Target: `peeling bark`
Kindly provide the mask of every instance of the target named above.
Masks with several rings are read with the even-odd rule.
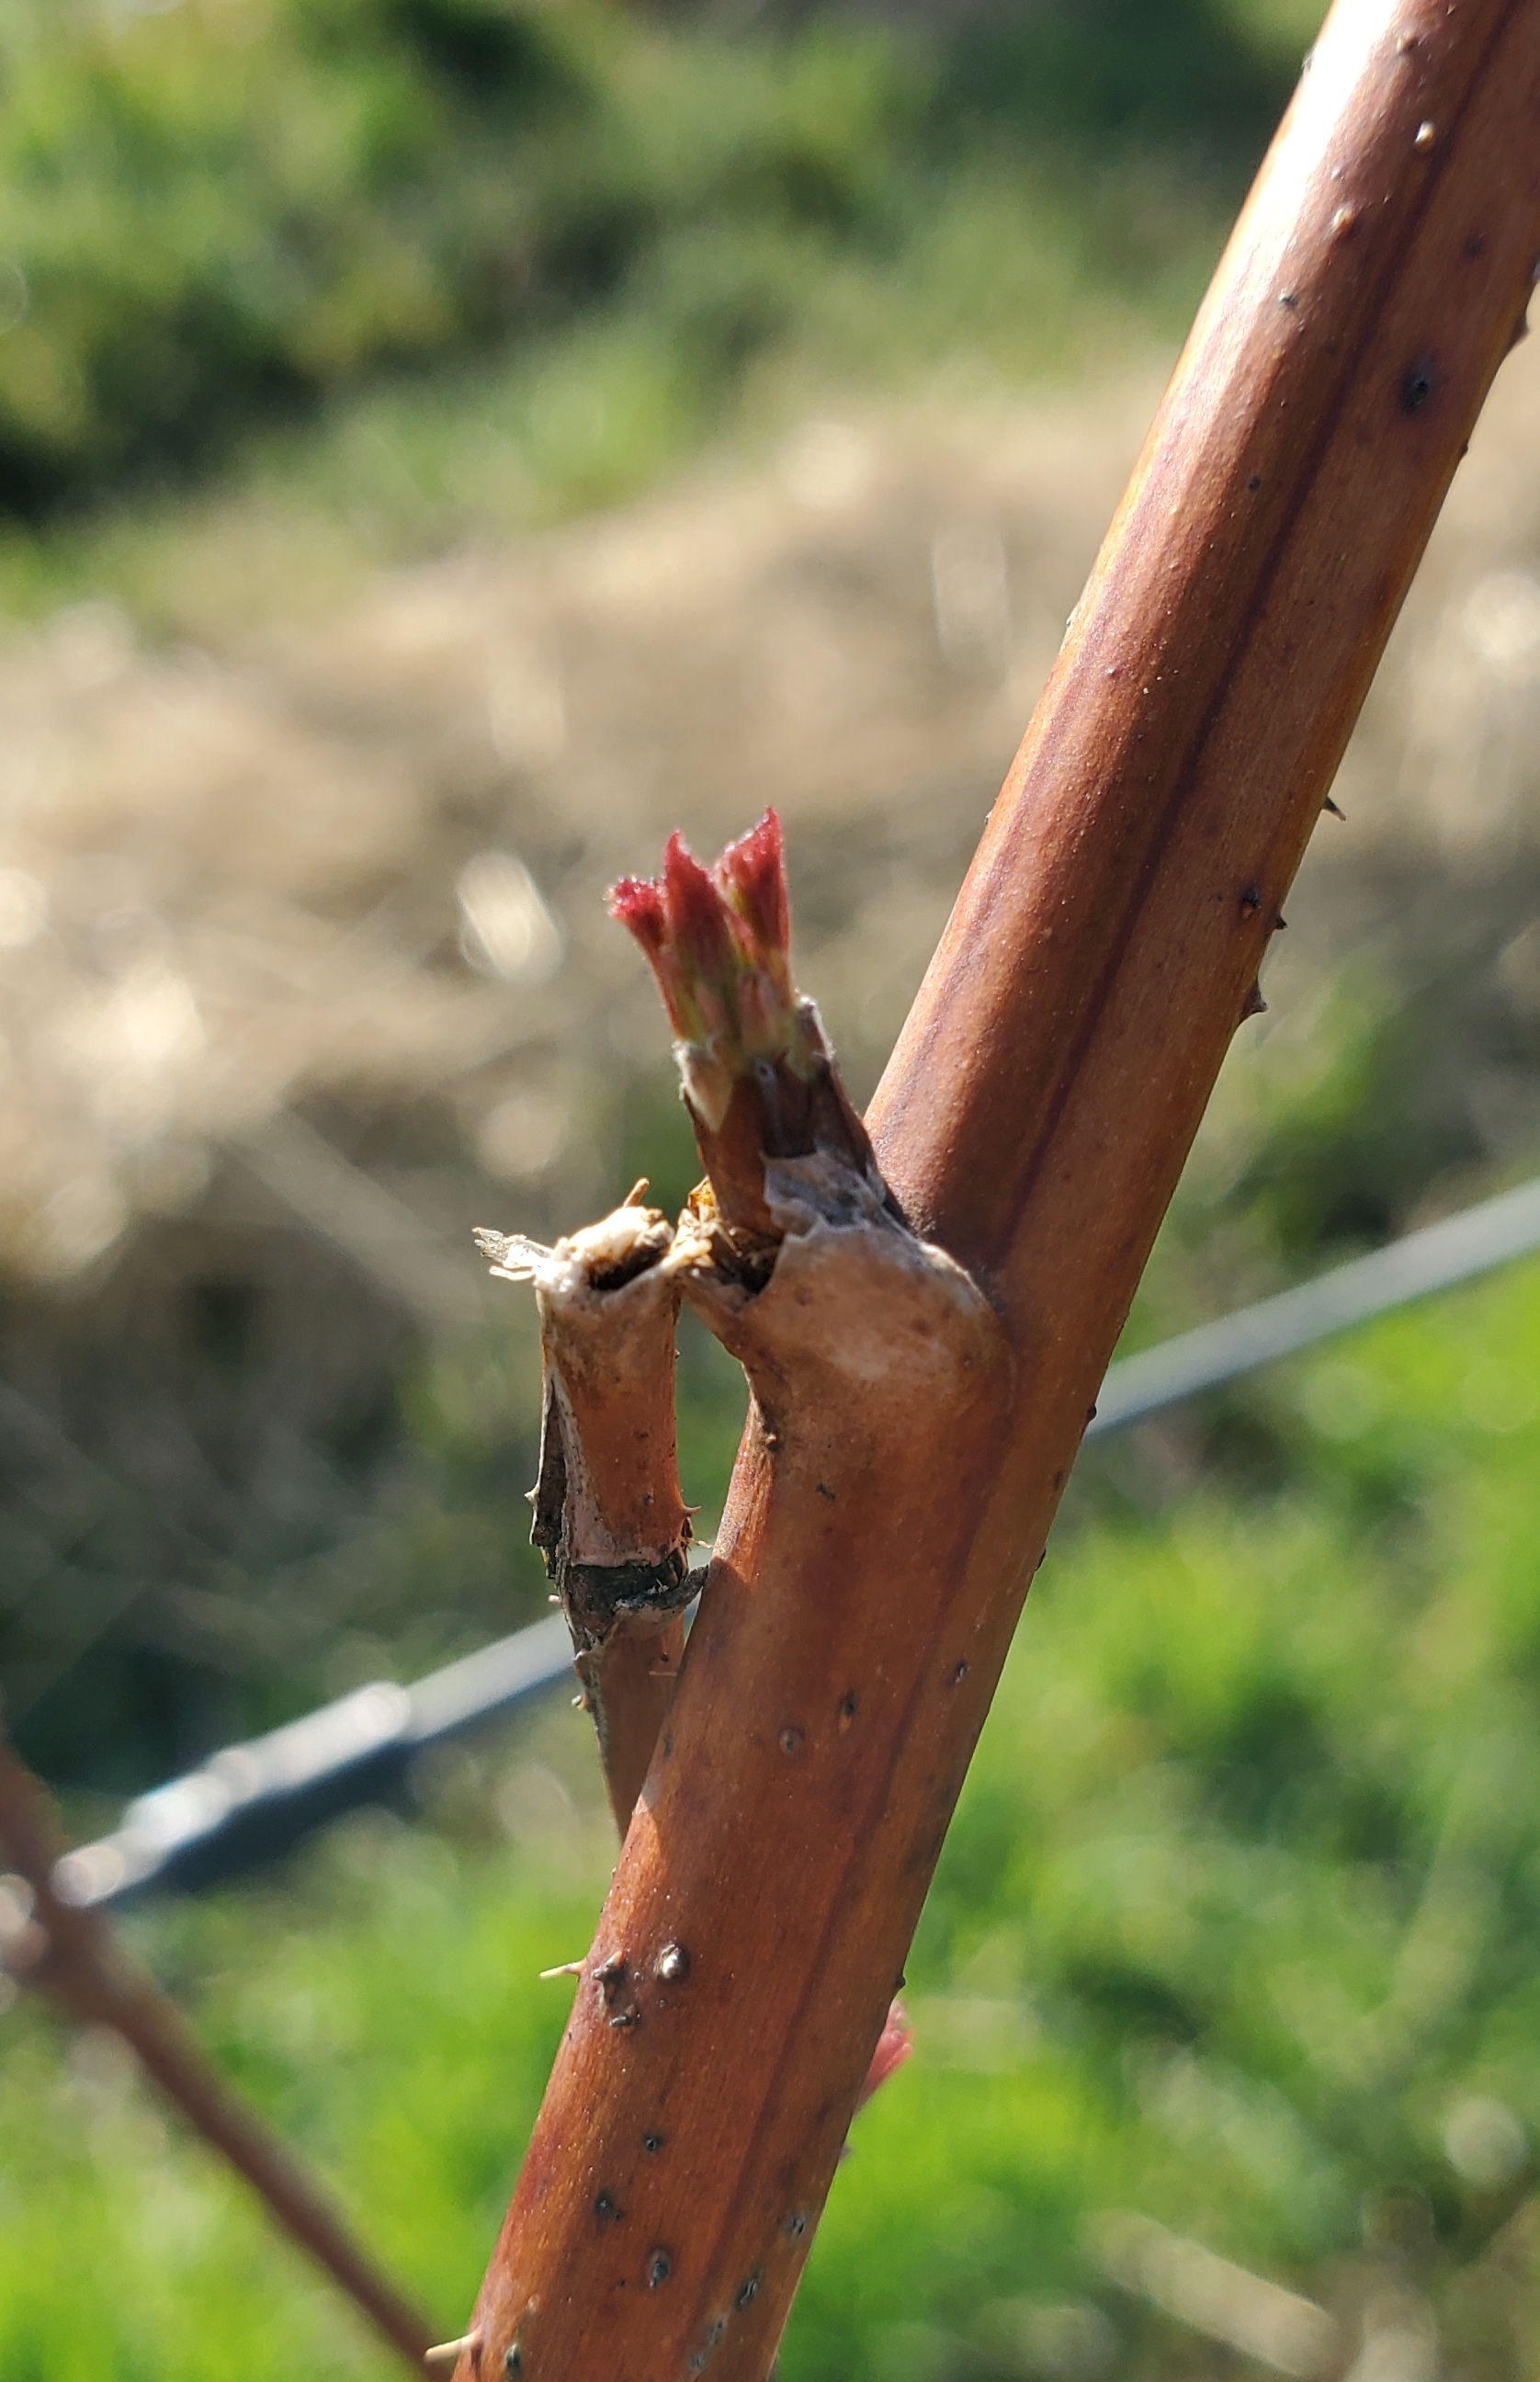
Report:
[[[476,1235],[497,1277],[533,1283],[540,1315],[544,1374],[542,1442],[532,1533],[572,1631],[576,1668],[595,1725],[612,1810],[623,1836],[673,1690],[683,1647],[684,1612],[693,1594],[688,1562],[690,1521],[678,1478],[674,1397],[675,1334],[680,1290],[666,1263],[674,1235],[662,1212],[629,1201],[605,1219],[550,1247],[484,1230]]]
[[[665,1263],[668,1275],[748,1374],[753,1403],[749,1430],[757,1432],[779,1480],[792,1494],[803,1485],[817,1503],[836,1504],[862,1440],[935,1396],[943,1412],[957,1381],[998,1351],[998,1333],[991,1309],[960,1265],[920,1239],[894,1213],[874,1164],[859,1172],[840,1154],[825,1148],[800,1158],[761,1161],[765,1211],[777,1238],[770,1271],[761,1286],[722,1261],[711,1217],[687,1209]]]

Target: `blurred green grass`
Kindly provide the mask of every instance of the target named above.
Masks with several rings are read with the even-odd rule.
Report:
[[[1110,2287],[1093,2254],[1093,2219],[1133,2207],[1265,2274],[1319,2291],[1363,2248],[1442,2312],[1451,2372],[1517,2374],[1533,2359],[1540,2303],[1521,2289],[1469,2304],[1469,2261],[1526,2186],[1528,2158],[1461,2175],[1444,2136],[1461,2105],[1502,2104],[1516,2144],[1540,2126],[1540,1266],[1531,1263],[1290,1362],[1236,1394],[1277,1452],[1268,1493],[1213,1479],[1160,1511],[1093,1497],[1056,1540],[1022,1627],[909,1963],[917,2056],[858,2123],[782,2359],[785,2382],[986,2382],[1021,2374],[1228,2372],[1234,2364]],[[426,1785],[431,1827],[365,1816],[249,1891],[138,1913],[130,1931],[243,2083],[336,2179],[373,2239],[453,2330],[473,2292],[562,2022],[568,1988],[535,1974],[586,1946],[610,1857],[581,1722],[558,1704],[511,1739],[448,1762]],[[68,2049],[47,2019],[23,2005],[6,2016],[0,2121],[0,2368],[10,2382],[206,2382],[263,2374],[384,2373],[381,2360],[93,2038]]]
[[[481,527],[521,527],[629,493],[713,438],[760,436],[828,388],[882,387],[939,373],[975,387],[1088,368],[1181,329],[1321,12],[1312,0],[1083,0],[898,24],[771,6],[742,20],[701,8],[655,13],[581,0],[173,0],[170,6],[7,0],[0,16],[0,600],[27,610],[82,584],[120,593],[153,625],[185,628],[189,572],[233,504],[279,525],[278,587],[437,546]]]

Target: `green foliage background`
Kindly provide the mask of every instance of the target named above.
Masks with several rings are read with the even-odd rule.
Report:
[[[533,510],[592,501],[634,484],[729,415],[747,387],[788,365],[879,380],[962,347],[1010,371],[1051,369],[1141,320],[1178,327],[1247,171],[1280,107],[1316,12],[1306,4],[1115,0],[972,17],[946,33],[820,16],[660,17],[581,0],[182,0],[167,8],[10,0],[0,18],[0,510],[33,525],[226,467],[275,428],[357,424],[359,403],[414,455],[420,508],[467,506],[459,441],[492,416],[524,447]],[[360,466],[374,501],[400,507],[389,465]]]

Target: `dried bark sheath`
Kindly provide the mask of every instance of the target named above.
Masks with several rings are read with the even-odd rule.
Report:
[[[423,2317],[406,2302],[353,2240],[336,2208],[287,2147],[220,2077],[166,1995],[126,1952],[100,1916],[57,1899],[50,1883],[65,1845],[43,1790],[0,1734],[0,1855],[10,1860],[31,1890],[31,1907],[0,1904],[0,1968],[52,1997],[77,2024],[108,2026],[128,2044],[148,2073],[203,2137],[257,2192],[274,2221],[341,2288],[370,2324],[411,2366],[419,2366],[434,2336]]]
[[[683,1614],[692,1593],[688,1566],[689,1517],[681,1497],[677,1468],[674,1377],[678,1289],[662,1264],[674,1237],[663,1213],[631,1202],[552,1247],[483,1230],[477,1236],[499,1278],[534,1283],[540,1314],[544,1380],[542,1441],[532,1538],[545,1560],[574,1638],[575,1664],[596,1729],[612,1809],[623,1838],[672,1695],[684,1643]]]
[[[781,1410],[751,1418],[698,1627],[478,2309],[478,2348],[457,2371],[549,2382],[664,2382],[699,2373],[764,2382],[859,2085],[1086,1413],[1305,841],[1481,399],[1521,321],[1540,246],[1540,8],[1535,0],[1356,0],[1336,11],[1229,247],[869,1120],[884,1171],[912,1222],[987,1288],[1001,1331],[964,1307],[977,1361],[964,1379],[958,1340],[938,1333],[917,1381],[842,1378],[835,1345]]]

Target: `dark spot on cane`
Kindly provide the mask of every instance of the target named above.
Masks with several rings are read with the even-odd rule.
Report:
[[[1262,485],[1261,474],[1253,474],[1249,477],[1246,485],[1249,491],[1253,492],[1257,491]]]
[[[723,2317],[717,2317],[707,2327],[704,2338],[705,2344],[708,2349],[714,2349],[719,2345],[726,2333],[727,2321]]]
[[[788,1756],[795,1755],[801,1749],[803,1739],[803,1733],[800,1728],[788,1725],[780,1731],[778,1740],[781,1751]]]
[[[1463,253],[1468,260],[1474,261],[1485,253],[1487,244],[1485,236],[1478,232],[1468,237],[1463,247]]]
[[[503,2365],[505,2376],[510,2378],[510,2382],[516,2382],[524,2373],[523,2360],[519,2344],[515,2342],[508,2346],[504,2355]]]
[[[836,1502],[836,1492],[825,1484],[822,1482],[815,1483],[817,1493],[827,1502]]]
[[[671,2259],[666,2251],[660,2248],[654,2251],[647,2261],[646,2278],[649,2290],[657,2290],[668,2278],[672,2270]]]
[[[847,1730],[857,1714],[858,1701],[856,1693],[852,1690],[847,1692],[841,1701],[838,1709],[838,1725],[841,1731]]]
[[[781,2230],[792,2238],[799,2238],[806,2231],[808,2223],[807,2216],[803,2212],[792,2211],[783,2221]]]
[[[1257,887],[1253,884],[1247,887],[1241,896],[1241,907],[1249,914],[1254,915],[1261,907],[1261,895]]]
[[[626,2030],[633,2027],[638,2023],[639,2014],[634,2008],[616,2012],[607,2022],[612,2029]]]
[[[968,1661],[964,1659],[958,1662],[952,1673],[952,1684],[959,1684],[968,1676],[971,1666]]]
[[[656,2154],[664,2145],[666,2138],[660,2133],[655,2131],[644,2132],[642,2138],[642,2146],[647,2154]]]
[[[673,1740],[671,1735],[666,1733],[663,1737],[661,1749],[664,1758],[671,1756],[673,1750]]]
[[[1402,407],[1409,414],[1419,411],[1433,394],[1434,381],[1431,370],[1427,365],[1419,364],[1413,366],[1403,383],[1401,396]]]
[[[1291,292],[1279,293],[1278,303],[1284,307],[1290,309],[1298,308],[1299,301],[1297,293]]]
[[[594,2201],[594,2215],[601,2223],[619,2222],[624,2214],[608,2192],[601,2192]]]
[[[736,2307],[740,2311],[747,2309],[755,2298],[759,2286],[759,2276],[756,2272],[746,2278],[736,2296]]]

